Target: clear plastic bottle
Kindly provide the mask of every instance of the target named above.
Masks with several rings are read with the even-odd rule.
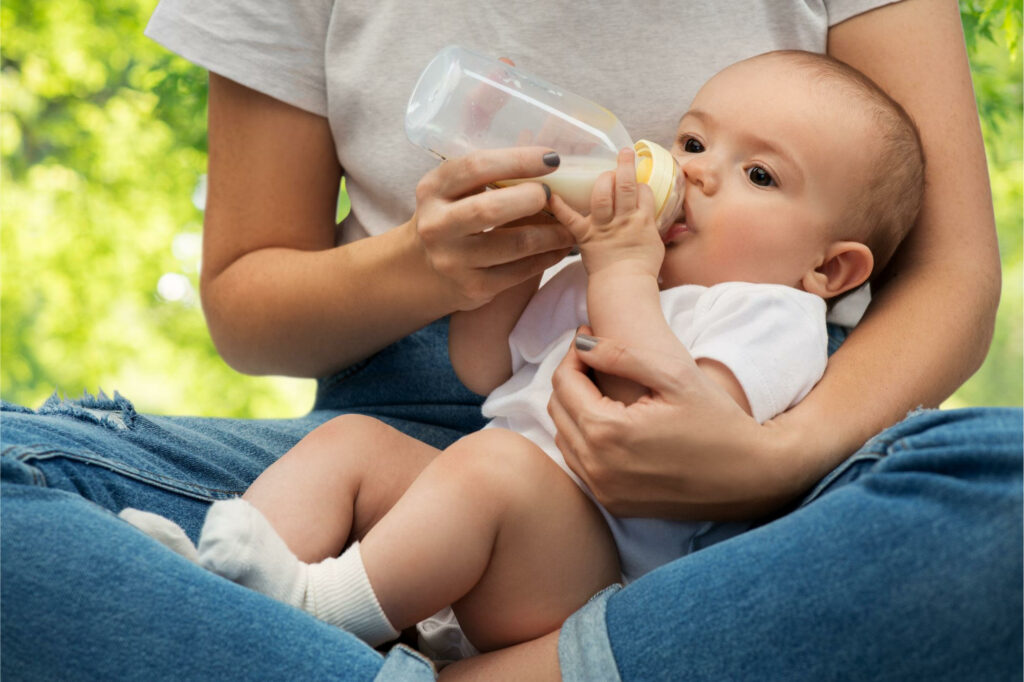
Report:
[[[542,179],[574,209],[588,213],[593,184],[602,172],[615,169],[618,150],[631,146],[636,148],[638,179],[650,185],[655,193],[659,230],[664,232],[678,216],[682,202],[683,177],[678,165],[668,151],[653,142],[642,140],[635,144],[612,111],[498,60],[457,46],[448,46],[438,53],[424,70],[411,95],[405,117],[406,134],[411,141],[442,159],[464,155],[475,150],[534,145],[551,147],[561,155],[560,167]],[[537,179],[503,181],[507,185]]]

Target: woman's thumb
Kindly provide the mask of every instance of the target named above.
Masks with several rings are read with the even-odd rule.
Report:
[[[627,346],[615,340],[595,337],[581,332],[576,335],[574,345],[578,356],[586,365],[600,372],[617,376],[636,382],[655,392],[664,392],[678,385],[679,378],[690,368],[696,366],[692,359],[667,354],[662,352]],[[590,331],[584,327],[582,331]]]

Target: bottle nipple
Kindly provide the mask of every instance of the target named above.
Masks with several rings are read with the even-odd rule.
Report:
[[[637,161],[637,181],[649,185],[653,192],[655,201],[656,221],[660,233],[664,233],[676,219],[682,207],[683,197],[683,177],[680,167],[669,151],[656,143],[646,140],[640,140],[634,144]]]

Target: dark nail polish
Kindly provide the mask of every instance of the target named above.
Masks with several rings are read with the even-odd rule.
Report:
[[[577,334],[574,342],[576,349],[583,351],[588,351],[593,349],[598,343],[598,339],[592,336],[583,334]]]
[[[545,193],[547,201],[550,201],[552,196],[551,189],[546,183],[541,183]]]
[[[552,167],[558,167],[560,164],[560,155],[556,152],[549,152],[542,157],[543,161],[547,166]]]

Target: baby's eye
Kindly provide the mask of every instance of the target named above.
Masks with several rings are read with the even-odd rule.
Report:
[[[753,184],[766,187],[775,185],[776,184],[770,173],[760,166],[754,166],[747,170],[749,178]]]
[[[683,151],[689,153],[702,153],[705,149],[701,142],[691,137],[686,137],[681,141]]]

